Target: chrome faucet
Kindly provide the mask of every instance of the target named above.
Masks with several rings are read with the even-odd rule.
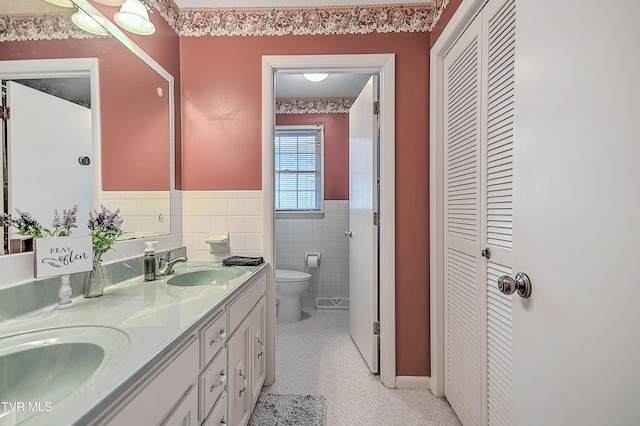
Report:
[[[157,276],[165,276],[173,274],[173,268],[176,263],[182,262],[186,262],[187,258],[183,256],[178,257],[171,259],[171,251],[168,251],[162,255],[159,260],[159,266]]]

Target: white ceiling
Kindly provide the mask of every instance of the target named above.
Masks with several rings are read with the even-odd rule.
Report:
[[[346,74],[331,74],[323,81],[314,83],[305,79],[302,74],[292,74],[276,73],[276,90],[275,94],[277,99],[298,98],[356,98],[370,77],[370,74],[358,74],[354,73]]]
[[[409,2],[401,0],[173,0],[179,8],[234,8],[257,7],[303,7],[346,6],[363,5],[386,4],[431,3],[431,0],[412,0]]]

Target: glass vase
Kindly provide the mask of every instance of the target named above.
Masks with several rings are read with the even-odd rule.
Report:
[[[102,266],[100,257],[95,257],[93,261],[93,266],[92,270],[85,275],[83,286],[83,297],[88,298],[99,297],[103,295],[104,281]]]

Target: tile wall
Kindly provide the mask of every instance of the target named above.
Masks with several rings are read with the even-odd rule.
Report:
[[[325,201],[325,214],[323,219],[276,219],[276,264],[278,269],[286,269],[300,271],[305,271],[305,252],[316,252],[321,254],[321,263],[319,268],[308,270],[312,275],[312,286],[301,295],[302,305],[310,307],[315,306],[316,297],[349,298],[349,240],[344,236],[344,231],[348,229],[349,217],[349,204],[348,200]]]
[[[263,246],[262,190],[253,191],[183,191],[183,242],[187,249],[187,256],[189,260],[218,262],[231,255],[262,256]],[[209,251],[209,245],[204,242],[212,233],[229,233],[230,247],[230,252],[212,255]]]
[[[101,194],[101,203],[111,210],[120,209],[120,214],[123,219],[123,229],[127,232],[126,238],[138,238],[153,235],[162,235],[170,233],[170,219],[171,214],[170,201],[170,191],[103,191]]]

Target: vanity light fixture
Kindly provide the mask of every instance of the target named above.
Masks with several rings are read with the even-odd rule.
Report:
[[[152,35],[155,31],[155,25],[150,21],[147,8],[140,0],[126,0],[119,11],[114,16],[115,21],[123,28],[135,34],[142,35]]]
[[[328,73],[307,73],[303,74],[304,78],[312,82],[318,82],[322,81],[328,77]]]
[[[68,8],[72,8],[76,6],[69,0],[44,0],[45,2],[58,6]]]
[[[87,14],[84,10],[78,9],[78,11],[72,15],[72,22],[78,27],[90,33],[102,36],[106,36],[108,33],[102,25],[104,24],[104,20],[101,16],[91,15]]]

